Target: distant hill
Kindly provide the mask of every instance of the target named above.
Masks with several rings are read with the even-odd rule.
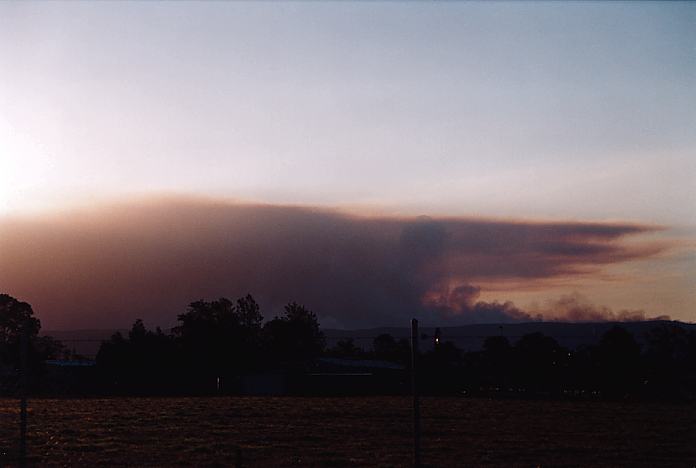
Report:
[[[696,331],[696,323],[687,323],[676,321],[643,321],[641,322],[603,322],[581,323],[557,322],[534,322],[511,324],[477,324],[449,327],[440,327],[442,342],[451,341],[459,348],[466,351],[475,351],[480,350],[485,339],[490,336],[504,335],[513,344],[522,336],[529,333],[540,332],[557,340],[562,346],[573,349],[581,345],[590,345],[597,344],[604,333],[616,324],[623,327],[633,334],[639,343],[644,344],[646,332],[655,326],[668,325],[677,326]],[[107,340],[118,331],[127,336],[128,329],[112,330],[47,330],[41,335],[49,335],[61,341],[71,350],[88,357],[95,357],[102,341]],[[333,329],[323,329],[327,339],[327,346],[332,347],[341,339],[352,338],[355,345],[366,350],[371,349],[374,338],[386,332],[398,339],[403,338],[410,339],[410,327],[380,327],[378,328],[347,330]],[[432,339],[435,327],[424,327],[420,329],[421,339],[421,349],[426,350],[432,347]]]
[[[524,334],[539,332],[552,337],[564,347],[574,349],[581,345],[590,345],[597,344],[605,332],[615,325],[623,327],[633,334],[640,344],[644,344],[646,332],[655,326],[669,325],[696,330],[696,324],[676,321],[643,321],[639,322],[601,322],[581,323],[559,322],[532,322],[512,324],[477,324],[449,327],[440,327],[442,342],[452,341],[458,348],[467,351],[476,351],[481,349],[484,341],[487,337],[501,335],[507,337],[513,345]],[[324,329],[328,346],[334,346],[340,339],[353,338],[355,345],[364,349],[370,349],[374,337],[387,332],[398,339],[404,338],[410,339],[410,327],[383,327],[370,329],[348,330]],[[435,327],[424,327],[419,329],[421,336],[421,349],[428,349],[432,347],[432,339]]]

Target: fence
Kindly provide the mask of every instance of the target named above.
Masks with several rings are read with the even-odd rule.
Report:
[[[0,400],[0,465],[147,465],[302,466],[420,466],[497,465],[537,465],[550,464],[660,466],[693,464],[696,456],[692,441],[696,434],[696,409],[692,403],[684,407],[669,405],[631,405],[576,401],[500,400],[420,396],[415,372],[411,381],[412,395],[329,398],[236,396],[147,398],[21,399],[25,386],[18,384],[16,398]],[[418,346],[434,344],[434,334],[418,330],[416,322],[411,332],[412,370],[420,370]],[[486,337],[474,335],[461,335],[466,339]],[[574,453],[572,461],[564,457],[564,453]],[[373,339],[378,336],[363,336],[352,339]],[[456,337],[443,335],[443,341]],[[74,340],[78,343],[97,340]]]
[[[167,406],[174,402],[178,405],[189,400],[155,399],[145,400],[131,399],[57,400],[35,400],[32,405],[32,424],[28,433],[27,408],[27,378],[26,339],[23,339],[21,364],[16,392],[19,397],[19,433],[16,453],[12,448],[13,444],[12,429],[8,430],[7,417],[0,433],[0,440],[4,448],[0,454],[1,465],[15,463],[22,467],[31,464],[72,464],[89,462],[89,456],[83,452],[99,445],[108,454],[118,447],[108,445],[104,447],[105,435],[127,428],[147,433],[148,424],[142,419],[134,418],[125,428],[118,424],[119,415],[126,412],[138,414],[144,410],[141,406],[143,401],[156,402],[155,405]],[[420,423],[416,373],[419,335],[417,321],[413,320],[411,336],[412,356],[411,372],[413,415],[413,458],[415,466],[420,466]],[[221,444],[213,442],[212,447],[216,447],[215,457],[230,462],[232,457],[235,466],[243,466],[243,451],[239,445]],[[102,340],[74,339],[63,342],[74,354],[84,358],[86,353],[78,353],[76,345],[94,345]],[[202,414],[192,413],[193,421],[180,420],[177,425],[211,420],[210,407]],[[191,449],[205,452],[211,446],[209,440],[200,445],[194,444],[190,447],[181,447],[184,452]],[[12,415],[12,400],[6,400],[2,408],[6,416]],[[156,464],[160,463],[141,454],[138,463],[151,461]],[[313,399],[308,408],[310,412],[317,409]],[[95,420],[103,423],[90,426],[86,422]],[[81,431],[90,434],[85,438],[81,437]],[[296,460],[300,465],[303,460],[297,456]],[[71,445],[65,437],[73,439]],[[214,405],[220,400],[210,400]],[[128,445],[132,451],[133,440]],[[96,353],[87,356],[94,357]]]

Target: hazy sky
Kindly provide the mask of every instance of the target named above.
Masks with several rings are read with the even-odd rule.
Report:
[[[614,262],[601,272],[554,285],[553,295],[579,292],[615,308],[644,308],[694,321],[692,285],[696,290],[696,3],[493,2],[449,3],[389,2],[238,2],[1,2],[0,7],[0,216],[7,220],[31,214],[47,216],[73,205],[92,207],[136,195],[171,193],[269,203],[332,207],[389,215],[625,223],[666,228],[640,231],[644,242],[669,239],[674,246],[656,251],[636,263],[634,258]],[[519,287],[515,275],[476,284],[485,300],[545,301],[552,291]],[[13,277],[6,261],[0,280]],[[31,287],[18,287],[31,297]]]

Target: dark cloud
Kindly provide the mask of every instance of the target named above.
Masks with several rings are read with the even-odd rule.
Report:
[[[651,231],[650,227],[627,224],[566,223],[530,223],[458,218],[359,217],[336,211],[298,207],[228,203],[181,198],[174,198],[109,206],[44,219],[3,221],[0,225],[0,289],[32,303],[45,325],[55,328],[126,326],[139,316],[154,324],[169,325],[191,300],[252,293],[271,317],[289,300],[301,301],[316,311],[326,326],[375,326],[400,324],[413,315],[427,322],[484,322],[537,319],[509,303],[485,303],[478,301],[477,281],[518,280],[534,281],[598,271],[606,265],[657,254],[660,246],[630,247],[623,238]],[[567,317],[586,317],[588,313],[568,307]]]
[[[501,302],[490,302],[476,301],[480,293],[480,287],[465,284],[451,288],[444,288],[443,290],[431,289],[423,296],[422,305],[429,310],[435,311],[445,320],[460,319],[464,318],[467,322],[476,323],[503,323],[525,321],[542,320],[542,315],[532,315],[518,308],[511,301]]]
[[[585,298],[577,294],[573,294],[563,296],[558,299],[549,303],[542,309],[534,311],[537,317],[542,317],[547,320],[558,320],[578,322],[619,321],[625,322],[630,321],[657,320],[669,320],[670,316],[664,315],[653,317],[648,316],[646,312],[642,310],[623,310],[615,311],[605,306],[598,306],[591,303]]]

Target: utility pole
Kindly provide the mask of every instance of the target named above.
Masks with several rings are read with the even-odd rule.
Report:
[[[418,343],[419,334],[418,333],[418,319],[411,319],[411,379],[413,402],[413,419],[414,467],[421,468],[420,445],[420,408],[418,391],[417,378]]]
[[[20,434],[19,457],[19,467],[26,467],[27,463],[27,446],[26,442],[27,434],[27,396],[28,374],[28,339],[26,326],[21,328],[20,335]]]

